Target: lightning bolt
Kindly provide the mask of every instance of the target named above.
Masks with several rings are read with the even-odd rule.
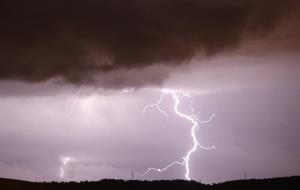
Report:
[[[70,104],[67,112],[66,117],[69,118],[71,117],[74,111],[75,107],[78,103],[79,101],[78,97],[79,97],[82,91],[81,86],[69,99]]]
[[[145,106],[142,111],[143,115],[148,109],[152,108],[156,108],[157,110],[168,118],[168,113],[160,107],[161,103],[166,96],[170,95],[174,101],[174,104],[173,109],[176,115],[190,122],[192,125],[190,133],[193,142],[193,146],[191,148],[185,155],[182,159],[182,162],[176,161],[175,161],[163,168],[148,168],[148,170],[142,174],[144,176],[148,174],[148,173],[152,171],[161,172],[165,171],[172,166],[178,164],[176,165],[181,165],[185,167],[185,173],[184,175],[187,180],[191,180],[190,175],[190,160],[192,153],[194,153],[198,148],[208,150],[215,149],[215,146],[208,147],[201,145],[197,138],[196,134],[196,130],[200,129],[199,128],[199,124],[207,123],[209,122],[214,118],[215,114],[212,114],[210,118],[207,120],[200,120],[196,114],[194,114],[194,110],[192,106],[193,101],[194,101],[192,97],[188,94],[180,95],[173,90],[165,89],[163,89],[159,99],[156,103]],[[183,97],[190,98],[191,100],[189,106],[191,113],[191,115],[180,112],[178,108],[180,103],[180,98],[182,98]]]
[[[61,157],[62,166],[61,164],[60,171],[60,176],[61,180],[63,180],[65,173],[65,168],[68,163],[72,160],[70,157],[63,157],[62,159]]]

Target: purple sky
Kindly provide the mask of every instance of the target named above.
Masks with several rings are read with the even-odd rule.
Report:
[[[190,178],[209,183],[243,178],[244,170],[252,178],[300,175],[300,127],[300,98],[299,11],[299,3],[289,0],[284,3],[270,0],[256,1],[208,1],[188,0],[184,3],[178,0],[168,1],[104,1],[100,3],[92,0],[82,4],[79,0],[70,5],[66,2],[59,4],[55,1],[45,1],[45,5],[33,0],[23,4],[3,0],[0,16],[4,30],[0,32],[0,66],[0,177],[40,181],[60,180],[62,160],[67,157],[71,160],[63,167],[65,180],[96,180],[104,178],[119,178],[128,179],[133,169],[136,179],[165,179],[184,178],[185,168],[177,164],[162,173],[151,172],[145,176],[138,176],[150,167],[162,168],[174,161],[180,161],[193,144],[190,136],[191,124],[175,114],[173,109],[174,101],[167,95],[160,106],[169,113],[169,120],[156,109],[149,109],[142,115],[143,106],[157,102],[162,88],[175,90],[180,94],[189,94],[194,98],[193,107],[199,118],[205,120],[215,113],[213,121],[201,125],[196,135],[203,146],[216,146],[216,150],[198,150],[192,154],[190,162]],[[181,98],[180,110],[188,115],[190,98]]]

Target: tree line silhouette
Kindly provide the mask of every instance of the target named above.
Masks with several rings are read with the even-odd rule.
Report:
[[[203,184],[199,182],[194,181],[178,180],[162,180],[150,181],[128,180],[124,180],[106,179],[98,181],[65,182],[31,182],[18,180],[8,179],[0,179],[0,189],[6,190],[21,190],[26,189],[35,190],[39,189],[48,190],[52,189],[59,190],[66,190],[89,189],[106,189],[104,190],[110,189],[135,190],[139,189],[150,190],[163,189],[180,190],[178,189],[190,190],[194,189],[201,190],[264,190],[283,189],[281,190],[290,189],[300,189],[300,176],[295,176],[291,177],[287,177],[264,179],[256,179],[242,180],[230,181],[221,183],[213,184]]]

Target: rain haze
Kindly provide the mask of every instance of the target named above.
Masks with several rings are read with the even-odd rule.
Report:
[[[66,181],[97,180],[106,178],[150,180],[171,179],[190,179],[210,183],[246,178],[261,178],[300,175],[300,116],[300,53],[300,14],[300,5],[298,1],[254,0],[127,0],[49,1],[28,0],[23,2],[12,0],[0,0],[0,173],[0,177],[36,181]],[[192,132],[199,144],[187,161],[187,155],[195,143]],[[177,111],[199,124],[193,132],[193,122],[179,115]],[[183,164],[175,164],[162,171],[157,171],[176,161]],[[187,178],[187,164],[190,173]]]

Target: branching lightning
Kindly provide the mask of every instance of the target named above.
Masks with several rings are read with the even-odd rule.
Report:
[[[142,111],[143,115],[145,113],[147,109],[151,108],[155,108],[160,112],[166,116],[168,120],[168,116],[169,117],[166,111],[161,109],[160,106],[161,102],[162,102],[165,95],[165,93],[163,92],[160,97],[158,101],[156,102],[158,103],[148,105],[144,107],[144,109]]]
[[[143,108],[142,113],[145,114],[148,109],[154,108],[162,114],[168,119],[169,115],[165,110],[160,107],[164,99],[165,98],[170,96],[174,102],[173,110],[177,116],[182,118],[186,120],[191,123],[190,135],[193,143],[192,147],[188,150],[186,154],[183,156],[181,161],[174,161],[168,165],[163,168],[157,168],[151,167],[146,170],[142,175],[144,176],[153,171],[159,172],[163,172],[167,170],[171,167],[175,165],[180,165],[185,167],[185,172],[184,176],[186,180],[191,180],[190,175],[190,159],[193,153],[198,149],[203,149],[208,150],[215,149],[215,146],[208,147],[201,144],[197,138],[196,133],[199,130],[200,124],[208,123],[216,116],[213,113],[208,120],[203,120],[199,119],[198,114],[194,113],[193,103],[194,101],[193,97],[189,94],[180,93],[174,90],[167,89],[163,89],[157,102],[156,103],[147,105]],[[82,89],[80,88],[71,96],[70,100],[71,104],[68,112],[67,117],[71,116],[75,107],[78,102],[78,97],[81,93]],[[188,98],[190,101],[188,106],[191,114],[184,113],[179,110],[179,106],[182,98]],[[60,168],[60,177],[62,181],[65,176],[65,168],[67,164],[71,161],[71,157],[65,157],[61,159],[62,165]],[[123,93],[130,93],[135,90],[132,88],[130,89],[123,89]]]
[[[159,99],[156,103],[145,106],[142,111],[143,115],[148,109],[152,108],[156,108],[157,110],[168,118],[169,117],[167,112],[160,107],[161,103],[163,100],[165,96],[170,95],[174,101],[174,105],[173,108],[176,115],[192,123],[190,134],[193,142],[193,146],[191,148],[182,159],[182,162],[176,161],[175,161],[163,168],[148,168],[148,170],[147,171],[143,173],[143,176],[147,175],[149,172],[153,171],[162,172],[166,170],[175,164],[184,166],[185,168],[185,173],[184,175],[187,180],[191,180],[190,175],[190,160],[192,153],[193,153],[198,149],[196,148],[209,150],[211,149],[215,149],[215,147],[214,146],[208,147],[201,145],[197,138],[196,134],[196,130],[200,129],[199,128],[199,124],[211,122],[210,121],[214,118],[215,114],[212,114],[210,118],[207,120],[200,120],[196,114],[194,114],[194,110],[192,106],[193,100],[193,99],[189,94],[179,95],[175,92],[177,91],[167,89],[163,89],[161,95]],[[180,112],[178,108],[180,103],[180,98],[183,98],[181,97],[186,97],[191,99],[189,106],[191,113],[191,115]]]

